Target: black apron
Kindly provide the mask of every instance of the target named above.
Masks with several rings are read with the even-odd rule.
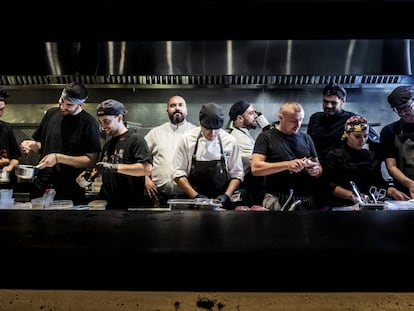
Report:
[[[200,137],[202,137],[201,132],[197,139],[197,140],[192,158],[191,169],[188,178],[191,185],[199,194],[203,194],[209,198],[214,198],[219,195],[224,194],[227,188],[229,181],[228,173],[226,167],[223,149],[220,134],[218,137],[221,154],[220,160],[202,161],[196,161],[196,154]]]
[[[397,166],[405,175],[411,179],[414,179],[414,133],[403,133],[403,127],[402,122],[400,125],[399,134],[395,136],[395,144],[398,151],[397,162]]]

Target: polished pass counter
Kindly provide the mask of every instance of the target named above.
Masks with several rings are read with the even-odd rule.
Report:
[[[300,212],[214,211],[176,210],[165,212],[109,210],[0,210],[0,223],[1,267],[0,288],[31,289],[43,289],[175,291],[333,291],[414,291],[414,211],[406,211]]]

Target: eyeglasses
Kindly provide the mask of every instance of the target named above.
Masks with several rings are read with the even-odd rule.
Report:
[[[393,108],[393,111],[398,114],[407,113],[411,112],[414,104],[414,102],[411,102],[410,104],[398,106],[398,107]]]

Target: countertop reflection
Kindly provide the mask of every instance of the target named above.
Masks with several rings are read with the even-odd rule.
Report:
[[[174,210],[166,212],[111,210],[102,211],[50,210],[0,210],[0,242],[2,246],[1,262],[5,268],[0,283],[1,288],[39,288],[125,290],[176,290],[281,291],[413,291],[412,278],[414,215],[413,211],[305,212],[285,212],[201,211],[180,211]],[[16,270],[21,277],[16,278]]]

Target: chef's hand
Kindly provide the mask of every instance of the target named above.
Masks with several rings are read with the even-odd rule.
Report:
[[[295,159],[287,161],[288,166],[288,170],[292,173],[300,173],[306,166],[306,158],[302,158],[300,159]]]
[[[40,143],[33,140],[23,140],[20,145],[20,146],[22,150],[26,155],[32,152],[36,153],[39,152],[40,148]]]
[[[230,198],[227,194],[224,194],[217,196],[216,199],[219,200],[223,207],[230,203]]]
[[[402,192],[398,190],[394,187],[389,187],[387,190],[387,195],[395,200],[400,201],[406,201],[411,199],[409,196]]]
[[[97,172],[100,174],[107,173],[116,173],[118,169],[118,164],[116,164],[105,162],[97,162],[96,165]]]
[[[58,154],[56,153],[52,153],[48,154],[41,159],[35,168],[42,169],[49,167],[52,167],[58,164]]]
[[[157,197],[158,191],[158,189],[156,185],[153,181],[150,176],[145,176],[145,187],[149,197],[151,198],[156,197]]]
[[[320,170],[319,163],[316,161],[312,161],[311,159],[307,159],[305,168],[307,172],[310,176],[318,177],[319,176],[321,172]]]

